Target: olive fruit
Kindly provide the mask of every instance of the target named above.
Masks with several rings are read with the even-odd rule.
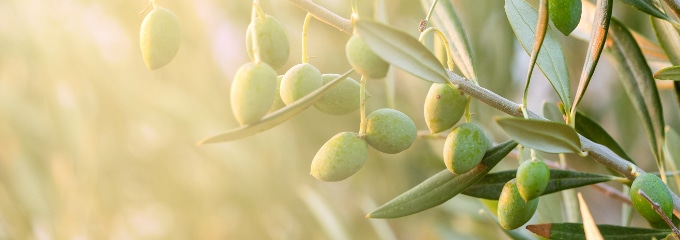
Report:
[[[445,164],[450,171],[457,174],[462,174],[467,172],[474,168],[483,158],[487,150],[492,145],[488,137],[480,127],[472,123],[463,123],[453,129],[448,135],[445,141],[443,153]]]
[[[232,82],[230,93],[230,99],[232,110],[237,121],[242,125],[253,123],[261,119],[268,111],[274,100],[276,88],[277,75],[274,69],[264,62],[254,63],[246,63],[246,64],[239,68]]]
[[[630,187],[629,194],[634,207],[637,211],[639,213],[653,225],[662,225],[659,223],[664,223],[663,219],[652,207],[652,206],[642,195],[638,194],[638,190],[642,190],[651,200],[659,205],[663,213],[670,218],[673,211],[673,201],[669,190],[659,177],[653,174],[645,173],[643,175],[637,176]]]
[[[156,7],[147,14],[142,23],[140,31],[140,46],[144,62],[148,69],[154,70],[166,65],[174,58],[179,49],[181,37],[180,27],[178,19],[174,13],[164,8]]]
[[[279,75],[277,78],[277,82],[275,94],[274,101],[271,106],[269,110],[269,112],[273,112],[284,107],[286,105],[285,104],[281,98],[280,93],[280,86],[283,76],[284,75]]]
[[[527,202],[521,197],[516,184],[516,179],[512,179],[505,184],[502,190],[499,198],[497,214],[500,225],[505,229],[510,230],[515,229],[523,225],[529,221],[537,209],[539,199],[536,198]]]
[[[318,101],[313,105],[322,112],[333,115],[343,115],[354,111],[359,108],[360,90],[360,84],[356,81],[348,77],[328,92]],[[337,74],[323,74],[322,79],[324,85],[342,75]]]
[[[255,21],[249,24],[246,33],[246,46],[249,57],[254,61],[252,33],[255,33],[257,39],[261,60],[267,63],[274,69],[278,69],[284,65],[288,59],[290,50],[288,39],[284,27],[274,16],[267,15],[263,18],[256,18]]]
[[[322,86],[323,82],[321,72],[315,67],[308,63],[302,63],[292,67],[286,72],[281,81],[280,88],[280,94],[281,98],[286,105],[290,105],[297,100],[303,97]]]
[[[549,182],[550,178],[550,171],[548,167],[545,162],[539,160],[537,161],[532,160],[530,161],[525,161],[521,164],[517,170],[516,176],[517,180],[517,187],[521,196],[525,201],[529,201],[540,196],[545,190]]]
[[[453,88],[446,84],[434,83],[431,86],[426,97],[424,107],[424,115],[426,124],[431,133],[438,133],[446,130],[454,126],[464,114],[468,98],[463,92]]]
[[[369,145],[382,152],[392,154],[398,153],[407,149],[412,145],[416,138],[417,132],[415,124],[408,116],[401,112],[393,109],[383,108],[370,113],[366,118],[366,129],[365,138]]]
[[[362,37],[355,33],[348,41],[346,44],[346,56],[351,66],[360,74],[366,77],[375,79],[380,78],[384,78],[386,75],[390,65],[384,60],[375,54],[366,43]]]
[[[321,147],[314,157],[311,166],[311,175],[320,180],[325,181],[340,181],[349,177],[359,171],[364,164],[368,156],[368,146],[365,140],[359,137],[357,133],[347,132],[343,132],[335,135]]]

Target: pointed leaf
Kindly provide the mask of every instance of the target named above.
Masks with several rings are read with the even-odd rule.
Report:
[[[320,99],[329,91],[353,72],[353,70],[351,70],[331,81],[318,89],[310,93],[306,96],[285,107],[278,110],[266,116],[259,121],[251,124],[241,126],[232,130],[204,139],[196,144],[199,145],[222,142],[231,141],[254,135],[272,128],[286,121],[300,113]]]
[[[564,123],[562,122],[564,122],[563,114],[557,106],[556,104],[547,102],[543,102],[542,111],[542,116],[551,121]]]
[[[576,171],[554,169],[550,169],[550,179],[546,188],[542,195],[546,195],[564,190],[605,182],[613,180],[612,176],[603,175]],[[498,200],[504,184],[516,176],[516,170],[508,170],[489,174],[479,181],[464,191],[463,194],[474,197],[492,200]]]
[[[576,0],[549,0],[549,6],[550,18],[554,24],[556,28],[566,36],[570,34],[576,27],[579,23],[581,16],[582,5],[581,1]]]
[[[469,43],[464,30],[463,30],[461,21],[460,21],[451,1],[439,1],[431,19],[439,29],[443,29],[450,44],[454,63],[460,70],[467,79],[477,79]],[[428,9],[432,4],[434,0],[421,0],[424,9]]]
[[[562,49],[557,39],[550,28],[548,28],[543,45],[542,50],[539,54],[537,61],[539,67],[545,75],[557,93],[560,99],[565,105],[567,109],[571,109],[570,90],[568,70]],[[524,50],[528,53],[534,41],[535,26],[533,23],[537,23],[538,15],[536,10],[523,0],[506,0],[505,5],[505,10],[511,26]]]
[[[657,18],[651,18],[652,25],[655,31],[659,44],[667,56],[672,65],[680,65],[680,34],[674,26],[668,22]]]
[[[548,153],[574,153],[582,155],[580,138],[574,129],[563,123],[554,122],[534,119],[526,119],[510,117],[496,118],[496,122],[500,125],[503,130],[515,140],[524,146]]]
[[[589,139],[592,141],[605,146],[624,159],[630,162],[633,162],[631,158],[627,155],[621,146],[596,122],[587,116],[577,111],[576,115],[576,119],[575,130],[579,133],[584,137]]]
[[[627,227],[611,225],[596,225],[605,239],[614,240],[648,240],[653,238],[660,239],[664,239],[669,234],[673,232],[669,229],[651,229]],[[583,224],[579,223],[548,223],[546,224],[528,225],[526,228],[530,231],[538,235],[549,239],[558,240],[572,240],[587,239],[583,228]]]
[[[581,214],[583,220],[583,224],[585,235],[587,240],[602,240],[604,239],[597,226],[583,197],[580,191],[577,195],[578,197]]]
[[[428,81],[439,83],[444,83],[448,82],[448,74],[437,58],[423,45],[415,38],[402,31],[382,23],[365,20],[359,20],[356,24],[356,28],[359,33],[374,52],[383,59],[391,64],[400,68],[418,77]]]
[[[482,178],[499,162],[518,145],[515,141],[509,140],[494,147],[488,150],[484,158],[477,167],[464,174],[457,175],[445,169],[416,186],[393,199],[367,215],[367,218],[393,218],[402,217],[429,209],[443,203],[457,195]]]
[[[648,14],[651,16],[661,19],[665,20],[677,26],[678,25],[677,21],[676,21],[657,8],[651,0],[620,0],[625,4],[631,6],[631,7]]]
[[[669,80],[680,81],[680,66],[670,66],[672,67],[667,67],[660,70],[655,73],[654,76],[655,79],[664,80]]]
[[[661,147],[664,137],[664,123],[662,107],[658,91],[650,69],[633,37],[627,29],[617,19],[612,19],[610,26],[609,36],[613,43],[611,47],[607,48],[607,52],[614,58],[614,64],[619,73],[619,77],[625,90],[641,120],[642,126],[647,136],[650,147],[660,167],[661,162]]]

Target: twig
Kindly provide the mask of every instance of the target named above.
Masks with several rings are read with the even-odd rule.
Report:
[[[353,27],[350,20],[346,19],[323,7],[315,3],[310,0],[289,0],[292,4],[310,13],[318,20],[336,28],[346,33],[351,35],[353,32]]]

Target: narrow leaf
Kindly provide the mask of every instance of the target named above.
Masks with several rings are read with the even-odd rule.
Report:
[[[356,28],[359,33],[374,52],[383,59],[391,64],[400,68],[418,77],[428,81],[439,83],[444,83],[448,82],[448,74],[437,58],[423,45],[415,38],[402,31],[382,23],[364,20],[359,20],[356,24]]]
[[[596,122],[589,117],[579,112],[576,112],[576,119],[575,130],[579,133],[584,137],[589,139],[597,143],[605,146],[624,159],[630,162],[634,161],[627,155],[623,149],[608,133],[608,132]]]
[[[578,196],[579,203],[581,214],[583,220],[583,224],[585,235],[587,240],[603,240],[603,237],[598,228],[595,222],[581,193],[579,191]]]
[[[515,141],[509,140],[494,147],[486,152],[485,156],[478,166],[465,174],[457,175],[445,169],[416,186],[393,199],[367,215],[367,218],[393,218],[402,217],[429,209],[443,203],[457,195],[482,178],[499,162],[518,145]]]
[[[611,181],[614,178],[611,176],[575,171],[554,169],[550,169],[550,179],[546,188],[542,195],[546,195],[568,189],[571,189],[603,182]],[[492,200],[498,200],[504,184],[516,176],[516,170],[509,170],[500,172],[488,174],[482,179],[464,191],[463,194],[474,197]]]
[[[613,42],[611,47],[607,48],[609,53],[614,59],[615,66],[619,73],[619,77],[625,90],[641,120],[642,126],[646,134],[653,154],[657,162],[658,166],[662,167],[661,151],[661,147],[664,137],[664,123],[662,107],[658,91],[650,69],[633,37],[627,29],[627,28],[615,19],[611,20],[609,36]]]
[[[680,66],[670,66],[672,67],[667,67],[660,70],[655,73],[654,76],[655,79],[664,80],[669,80],[680,81]]]
[[[542,116],[551,121],[558,122],[564,122],[564,119],[563,114],[557,106],[556,104],[547,102],[543,102],[542,109]]]
[[[454,7],[453,6],[451,1],[439,1],[431,19],[435,25],[444,30],[450,45],[454,63],[460,70],[467,79],[477,79],[474,66],[474,62],[472,58],[470,45]],[[428,9],[435,0],[420,0],[424,9]]]
[[[548,6],[548,0],[541,0],[539,4],[538,18],[536,23],[534,39],[530,56],[529,68],[525,82],[526,82],[523,101],[525,105],[524,107],[526,108],[526,102],[531,78],[533,70],[544,41],[548,26],[549,17]]]
[[[605,239],[612,240],[648,240],[653,238],[660,239],[664,239],[669,234],[673,232],[669,229],[654,229],[638,228],[609,225],[596,225]],[[586,239],[585,232],[581,223],[548,223],[544,224],[528,225],[526,228],[530,231],[538,235],[549,239],[558,240],[573,240]]]
[[[677,29],[673,25],[666,21],[655,18],[652,18],[651,21],[657,38],[660,46],[663,50],[667,56],[672,65],[680,65],[680,35]]]
[[[554,24],[556,28],[566,36],[570,34],[576,27],[579,23],[581,16],[582,9],[582,5],[581,1],[576,0],[549,0],[549,6],[550,18]]]
[[[657,8],[651,0],[620,0],[625,4],[631,6],[631,7],[648,14],[651,16],[661,19],[665,20],[677,26],[679,25],[678,22],[673,19]]]
[[[199,145],[222,142],[231,141],[254,135],[272,128],[284,122],[300,113],[320,99],[329,91],[353,72],[352,69],[339,77],[318,89],[310,93],[306,96],[285,107],[278,110],[266,116],[259,121],[251,124],[241,126],[226,132],[204,139],[196,144]]]
[[[562,49],[559,42],[549,27],[546,34],[542,49],[538,56],[537,62],[539,67],[550,82],[557,93],[560,99],[569,110],[571,107],[569,77],[566,63]],[[536,23],[538,18],[538,12],[524,0],[506,0],[505,5],[505,11],[511,26],[524,50],[528,53],[534,41],[535,27],[532,23]]]
[[[582,155],[580,138],[574,129],[563,123],[554,122],[534,119],[526,119],[510,117],[496,118],[496,122],[500,125],[503,130],[515,140],[524,146],[548,153],[575,153]]]

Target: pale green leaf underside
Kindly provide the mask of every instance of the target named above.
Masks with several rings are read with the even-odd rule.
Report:
[[[377,22],[365,20],[359,20],[356,24],[356,28],[361,36],[375,53],[383,59],[391,64],[400,68],[416,76],[425,80],[437,83],[444,83],[448,82],[448,74],[437,58],[423,45],[418,40],[404,32],[387,25]]]
[[[663,80],[669,80],[680,81],[680,66],[673,66],[665,68],[664,68],[658,71],[654,74],[654,78],[656,79]]]
[[[573,153],[582,154],[581,145],[579,136],[573,128],[563,123],[532,119],[528,119],[509,117],[495,119],[503,130],[515,140],[524,146],[548,153]]]
[[[537,64],[551,84],[564,104],[566,109],[571,108],[569,77],[567,66],[562,49],[557,39],[552,32],[551,28],[548,27],[544,42],[541,50],[538,55]],[[511,26],[524,50],[528,53],[530,52],[534,41],[535,29],[535,24],[538,18],[538,14],[536,10],[523,0],[506,0],[505,5],[506,13]]]
[[[278,110],[266,116],[259,121],[251,124],[241,126],[232,130],[209,137],[197,143],[198,145],[231,141],[254,135],[272,128],[286,121],[300,113],[320,99],[329,91],[353,72],[352,69],[339,77],[304,97],[296,101],[292,104]]]

